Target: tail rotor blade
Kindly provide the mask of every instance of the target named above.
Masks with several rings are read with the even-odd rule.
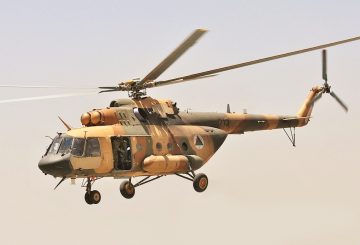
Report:
[[[334,92],[330,92],[330,94],[340,105],[346,112],[348,112],[348,108],[345,104]]]
[[[325,82],[326,84],[328,80],[327,77],[327,52],[324,48],[324,50],[322,50],[322,75],[323,79]]]

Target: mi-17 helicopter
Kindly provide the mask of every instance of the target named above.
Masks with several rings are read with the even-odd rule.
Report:
[[[99,87],[100,93],[118,91],[127,91],[130,98],[111,101],[109,107],[92,110],[81,115],[82,128],[72,128],[60,118],[67,129],[66,133],[58,133],[39,162],[38,166],[43,173],[62,178],[55,188],[65,180],[83,178],[82,186],[86,187],[85,200],[87,204],[98,204],[101,199],[100,191],[92,190],[92,186],[95,181],[104,177],[127,179],[120,184],[120,192],[122,196],[129,199],[135,195],[135,188],[167,175],[176,175],[192,182],[196,192],[204,192],[208,185],[207,175],[200,173],[195,174],[215,153],[221,146],[229,134],[243,134],[249,131],[284,129],[293,145],[295,145],[295,128],[305,126],[309,122],[314,103],[321,98],[323,94],[329,93],[347,112],[348,108],[332,90],[327,80],[326,57],[326,50],[322,50],[322,76],[324,81],[324,85],[313,87],[302,105],[296,114],[291,116],[275,115],[256,115],[244,113],[231,113],[229,105],[226,113],[204,112],[180,112],[177,104],[170,100],[161,100],[152,98],[146,95],[146,90],[150,88],[174,84],[191,80],[207,78],[226,71],[286,57],[359,40],[357,37],[251,61],[161,81],[155,80],[196,42],[207,30],[197,29],[177,48],[147,75],[142,79],[135,79],[109,87]],[[143,177],[139,182],[134,182],[134,177]]]

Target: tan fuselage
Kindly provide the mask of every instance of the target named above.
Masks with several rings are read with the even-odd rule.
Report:
[[[68,154],[70,159],[71,171],[66,173],[66,177],[100,177],[111,176],[117,178],[136,176],[163,175],[178,173],[185,173],[200,168],[211,158],[224,142],[228,134],[242,134],[248,131],[268,130],[280,128],[301,127],[308,123],[313,105],[314,97],[322,91],[320,87],[313,88],[296,116],[260,115],[233,113],[211,113],[179,112],[175,104],[168,100],[156,100],[149,97],[133,100],[126,99],[112,102],[112,107],[91,111],[83,114],[81,118],[84,127],[67,131],[65,136],[80,139],[97,139],[100,150],[97,155],[78,155]],[[60,173],[49,173],[55,176],[64,176]]]

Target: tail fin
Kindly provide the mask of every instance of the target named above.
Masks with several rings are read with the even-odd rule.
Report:
[[[308,95],[300,109],[297,114],[298,117],[301,118],[300,126],[302,126],[306,125],[309,121],[310,115],[311,117],[312,110],[314,106],[314,100],[317,95],[323,90],[322,87],[316,86],[318,87],[313,87]]]

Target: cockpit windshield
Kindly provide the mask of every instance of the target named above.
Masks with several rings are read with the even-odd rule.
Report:
[[[62,138],[60,136],[56,136],[54,139],[48,152],[48,154],[56,154],[60,146],[60,145]]]
[[[71,152],[72,142],[73,144],[73,138],[71,137],[64,137],[59,148],[58,153],[63,154],[67,154]]]
[[[57,135],[54,139],[46,154],[59,154],[63,155],[71,153],[72,155],[80,157],[97,157],[101,155],[99,142],[98,138],[74,138],[67,135]]]

